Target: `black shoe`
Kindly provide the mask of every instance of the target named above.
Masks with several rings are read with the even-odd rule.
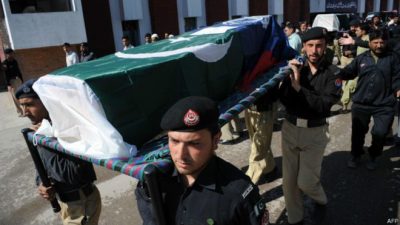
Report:
[[[350,168],[354,169],[357,168],[361,160],[361,157],[359,156],[352,156],[352,157],[347,163],[347,167]]]
[[[261,185],[266,183],[271,182],[276,179],[277,179],[279,175],[278,173],[278,169],[276,165],[273,170],[268,173],[264,174],[261,175],[259,179],[255,184],[256,185]]]
[[[219,144],[226,145],[234,145],[236,143],[236,139],[232,139],[234,140],[221,140],[220,139]]]
[[[323,204],[315,203],[313,215],[312,213],[312,219],[315,223],[316,224],[322,224],[323,220],[325,217],[327,209],[327,204]]]
[[[289,225],[304,225],[304,221],[303,220],[296,223],[293,224],[288,222]]]
[[[376,159],[377,158],[371,157],[369,162],[367,162],[366,167],[368,170],[372,171],[376,170],[378,165],[377,164]]]
[[[384,146],[391,146],[395,145],[395,138],[393,136],[385,138]]]

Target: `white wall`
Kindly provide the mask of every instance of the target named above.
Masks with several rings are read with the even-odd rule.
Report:
[[[150,12],[149,7],[148,0],[141,0],[142,2],[142,14],[143,18],[142,19],[138,21],[139,25],[139,31],[140,43],[143,44],[144,42],[144,37],[146,33],[152,33],[151,26],[150,16]]]
[[[284,5],[282,4],[284,4],[283,0],[268,0],[268,14],[271,15],[277,15],[277,21],[278,23],[282,23],[283,21]]]
[[[114,43],[116,51],[120,51],[123,50],[122,43],[121,37],[123,36],[122,23],[121,24],[122,19],[121,15],[122,9],[121,1],[109,1],[111,18],[112,27],[114,40]]]
[[[326,1],[324,0],[310,0],[310,13],[323,12],[325,12],[326,5]]]
[[[358,6],[357,12],[361,14],[365,12],[365,0],[358,0],[358,4],[357,8]]]
[[[249,4],[248,0],[231,0],[231,5],[230,18],[233,16],[248,16],[249,14]]]
[[[86,33],[81,3],[80,0],[72,0],[74,11],[66,12],[35,13],[15,14],[11,14],[11,12],[8,0],[2,0],[4,12],[8,33],[12,48],[17,49],[35,48],[61,45],[65,42],[75,44],[87,41]]]
[[[393,0],[388,0],[387,3],[387,9],[389,10],[393,10]]]
[[[129,0],[118,1],[114,0],[109,1],[114,41],[116,51],[122,51],[123,49],[121,37],[123,36],[122,23],[123,20],[138,20],[138,33],[140,44],[144,44],[144,35],[147,33],[151,33],[150,13],[149,11],[148,0],[137,0],[133,1]]]
[[[373,11],[376,12],[380,11],[380,0],[374,0],[374,3],[373,6],[374,4]]]

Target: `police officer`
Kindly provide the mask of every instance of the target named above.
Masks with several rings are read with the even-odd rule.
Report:
[[[99,192],[97,188],[93,183],[96,179],[95,171],[91,163],[54,151],[38,145],[36,147],[41,158],[45,169],[52,183],[51,187],[44,187],[38,178],[38,192],[44,199],[51,200],[57,196],[61,207],[60,215],[64,225],[80,224],[93,225],[98,224],[101,208],[101,200]],[[32,125],[32,129],[37,130],[44,119],[50,121],[49,114],[37,94],[32,87],[35,81],[32,79],[26,82],[17,90],[15,95],[19,102],[23,110],[24,116],[30,118]]]
[[[382,152],[386,134],[388,133],[394,118],[394,106],[396,102],[396,97],[400,97],[400,62],[397,54],[387,50],[386,45],[388,34],[383,30],[374,30],[369,35],[370,40],[369,45],[370,50],[356,57],[352,63],[340,71],[339,76],[344,79],[352,79],[358,75],[358,81],[355,92],[352,99],[354,103],[352,107],[352,142],[351,149],[352,159],[347,163],[348,167],[353,168],[357,167],[361,159],[361,155],[365,153],[363,149],[365,136],[368,131],[371,117],[375,120],[371,131],[372,137],[371,145],[368,149],[370,160],[366,165],[369,170],[373,170],[377,168],[376,159]]]
[[[286,108],[287,114],[282,126],[282,148],[283,170],[283,188],[289,224],[303,224],[304,207],[303,206],[303,193],[307,195],[315,201],[317,209],[323,210],[328,201],[320,182],[320,176],[321,166],[325,148],[329,140],[329,133],[326,118],[330,116],[330,108],[339,100],[341,89],[340,83],[336,85],[334,72],[336,67],[332,65],[325,57],[327,32],[325,28],[319,27],[313,27],[302,35],[303,49],[305,53],[306,60],[304,65],[295,59],[288,62],[293,72],[288,78],[283,81],[280,87],[280,99],[282,103]]]
[[[172,176],[161,178],[164,206],[167,224],[181,224],[194,225],[198,224],[219,225],[268,224],[268,212],[256,186],[251,182],[249,178],[233,165],[215,155],[221,133],[218,124],[219,111],[216,104],[208,98],[191,96],[180,100],[171,107],[164,115],[161,122],[161,128],[168,132],[168,142],[175,170]],[[144,190],[139,187],[136,192],[140,212],[145,224],[154,224],[149,205],[151,203],[146,202]]]
[[[22,117],[22,110],[16,98],[15,97],[15,92],[22,83],[23,81],[22,74],[19,67],[17,60],[15,58],[14,54],[15,54],[13,49],[9,48],[8,48],[4,50],[4,51],[6,59],[1,63],[1,67],[5,74],[5,78],[7,86],[8,91],[10,94],[12,98],[18,114]]]

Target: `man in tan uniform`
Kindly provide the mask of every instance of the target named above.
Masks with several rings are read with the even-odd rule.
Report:
[[[271,142],[273,131],[273,126],[277,113],[277,102],[272,103],[273,99],[268,99],[272,96],[277,96],[277,94],[269,93],[257,100],[253,106],[249,109],[245,110],[245,118],[246,126],[248,130],[251,143],[251,152],[249,158],[249,167],[246,173],[251,179],[253,183],[258,184],[263,181],[262,178],[266,177],[266,175],[270,173],[276,168],[274,159],[271,148]]]
[[[302,37],[303,47],[306,59],[305,66],[295,59],[288,62],[294,73],[282,82],[279,95],[282,103],[286,108],[287,115],[282,127],[282,146],[283,180],[283,188],[289,224],[303,224],[304,213],[303,194],[305,194],[315,201],[316,205],[316,209],[324,209],[328,201],[327,197],[320,183],[320,176],[322,160],[324,155],[324,151],[329,141],[329,132],[326,118],[330,116],[330,108],[340,99],[341,85],[336,85],[336,77],[334,73],[336,66],[332,65],[330,60],[326,60],[324,53],[327,47],[326,38],[327,32],[325,28],[319,27],[314,27],[307,31]],[[313,214],[316,215],[323,211],[318,210]]]

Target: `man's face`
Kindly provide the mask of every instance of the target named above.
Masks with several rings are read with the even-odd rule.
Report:
[[[130,43],[128,39],[124,38],[123,37],[122,42],[123,46],[127,46],[125,47],[129,46]]]
[[[10,60],[14,59],[14,54],[12,51],[11,53],[5,54],[6,59],[10,59]]]
[[[174,163],[176,168],[180,174],[185,175],[191,176],[196,178],[197,176],[206,165],[210,158],[214,155],[221,133],[216,134],[212,138],[210,131],[207,129],[203,129],[198,131],[192,132],[186,132],[170,131],[168,132],[169,140],[169,147],[172,159]]]
[[[375,16],[373,19],[373,24],[375,25],[379,24],[380,21],[380,17]]]
[[[357,26],[350,26],[350,31],[354,33],[356,32]]]
[[[384,53],[386,44],[384,40],[380,38],[376,38],[378,39],[374,39],[369,42],[369,46],[371,50],[372,51],[377,55]]]
[[[87,51],[87,49],[84,45],[80,45],[80,51],[82,52]]]
[[[300,30],[301,32],[305,32],[307,28],[307,24],[306,23],[302,23],[301,25],[300,23]]]
[[[326,40],[324,39],[317,39],[313,40],[310,40],[304,43],[303,44],[303,49],[307,57],[309,62],[314,64],[318,62],[322,57],[325,51],[326,47]]]
[[[393,18],[393,21],[396,25],[398,23],[399,17],[397,16]]]
[[[69,52],[70,47],[66,46],[63,46],[63,51],[67,53]]]
[[[356,36],[360,38],[365,34],[365,31],[363,30],[359,27],[357,27],[355,31]]]
[[[31,98],[27,97],[29,98],[20,98],[19,101],[23,111],[23,115],[31,120],[31,122],[34,126],[41,123],[43,119],[48,118],[48,112],[39,98]]]
[[[284,32],[288,38],[294,31],[295,30],[287,27],[286,27],[284,28]]]
[[[151,43],[151,37],[147,36],[145,38],[145,42],[147,43]]]

